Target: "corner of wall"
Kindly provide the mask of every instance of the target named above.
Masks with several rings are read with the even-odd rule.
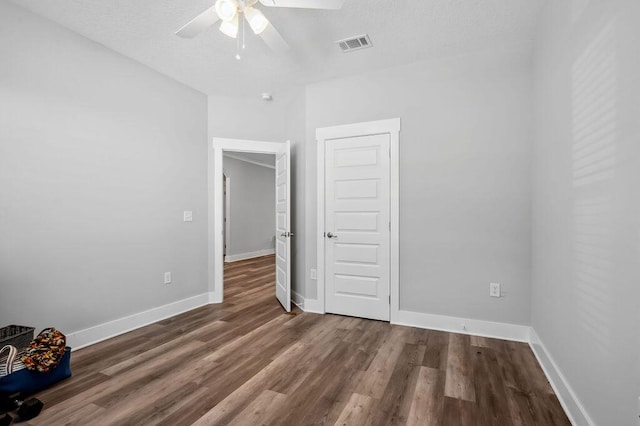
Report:
[[[531,348],[568,417],[573,425],[587,425],[591,426],[595,425],[566,378],[548,351],[532,326],[530,333],[529,344]]]

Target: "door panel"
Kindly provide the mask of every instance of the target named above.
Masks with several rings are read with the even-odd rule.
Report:
[[[383,320],[389,320],[390,244],[389,220],[390,172],[390,161],[389,156],[390,134],[383,134],[327,140],[325,146],[325,254],[326,312]]]
[[[283,146],[282,150],[276,154],[276,171],[275,175],[276,191],[276,283],[276,297],[288,313],[291,309],[290,255],[291,251],[290,239],[293,234],[290,231],[290,145],[287,141]]]
[[[228,198],[227,200],[228,194],[228,181],[226,175],[223,174],[223,256],[226,261],[227,246],[228,240],[227,236],[228,226]]]

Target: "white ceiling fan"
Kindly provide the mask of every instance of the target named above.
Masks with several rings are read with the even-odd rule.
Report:
[[[183,38],[192,38],[219,21],[222,21],[219,27],[220,31],[229,37],[238,38],[240,24],[244,25],[243,17],[255,34],[260,36],[271,49],[280,53],[288,50],[289,46],[278,32],[260,10],[255,7],[258,2],[264,6],[282,8],[331,9],[340,9],[345,0],[216,0],[214,5],[194,18],[178,30],[175,34]],[[236,58],[240,60],[239,51]]]

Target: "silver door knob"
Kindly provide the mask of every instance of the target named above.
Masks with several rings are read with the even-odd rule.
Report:
[[[286,237],[290,237],[294,236],[294,233],[292,232],[284,232],[279,236]]]
[[[326,234],[327,238],[337,238],[339,237],[331,232],[329,232]]]

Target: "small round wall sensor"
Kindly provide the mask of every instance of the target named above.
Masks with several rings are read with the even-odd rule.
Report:
[[[272,101],[273,99],[272,95],[270,93],[264,92],[266,93],[262,93],[261,98],[265,101]]]

